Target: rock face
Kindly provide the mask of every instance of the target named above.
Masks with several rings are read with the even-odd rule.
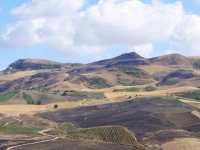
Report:
[[[33,59],[20,59],[15,62],[9,65],[9,68],[11,68],[19,70],[31,70],[46,69],[56,69],[61,67],[61,64],[57,62],[47,60]]]

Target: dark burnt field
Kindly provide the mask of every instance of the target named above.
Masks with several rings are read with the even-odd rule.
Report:
[[[194,137],[199,136],[190,128],[195,125],[200,124],[200,119],[192,114],[191,111],[196,109],[184,103],[177,104],[173,104],[172,102],[164,100],[161,98],[142,98],[144,99],[139,99],[122,102],[110,104],[93,106],[83,107],[72,109],[59,110],[53,112],[38,114],[37,116],[41,117],[61,123],[65,122],[69,122],[73,123],[76,127],[83,128],[102,126],[115,125],[119,125],[125,127],[134,132],[138,141],[144,144],[147,143],[162,143],[171,140],[175,138],[186,137]],[[199,129],[195,127],[195,129]]]
[[[98,142],[86,140],[78,139],[73,139],[67,138],[65,139],[58,139],[55,141],[51,141],[43,143],[36,144],[18,147],[19,148],[14,148],[14,150],[139,150],[135,147],[127,146],[117,144],[107,143]]]

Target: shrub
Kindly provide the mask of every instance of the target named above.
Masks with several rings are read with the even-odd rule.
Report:
[[[56,103],[54,106],[54,109],[57,109],[58,107],[58,105]]]
[[[157,88],[153,86],[149,86],[145,87],[145,90],[148,91],[152,91],[157,90]]]

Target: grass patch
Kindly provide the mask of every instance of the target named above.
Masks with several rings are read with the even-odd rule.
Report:
[[[183,103],[181,101],[175,98],[171,97],[156,97],[153,99],[158,100],[162,100],[175,105],[180,105]]]
[[[135,138],[132,133],[128,131],[124,128],[120,126],[115,126],[99,127],[83,129],[75,129],[70,127],[73,126],[68,124],[69,128],[65,129],[64,130],[67,136],[75,138],[89,139],[90,140],[100,141],[114,143],[118,143],[122,144],[131,145],[136,144],[136,142]]]
[[[145,90],[148,91],[153,91],[157,90],[157,88],[153,86],[149,86],[145,87]]]
[[[193,92],[181,93],[176,94],[177,96],[190,99],[193,99],[197,101],[200,101],[200,91],[191,91]]]
[[[98,99],[106,97],[105,96],[103,92],[82,92],[70,91],[66,91],[61,95],[66,96],[68,96],[73,97],[77,99]]]
[[[181,101],[175,98],[171,97],[165,97],[164,100],[172,104],[177,105],[181,105],[183,103]]]
[[[13,91],[15,92],[10,92],[0,95],[0,103],[2,103],[12,98],[20,92],[18,91]]]
[[[131,83],[127,83],[123,82],[121,78],[118,78],[117,82],[119,83],[117,84],[122,84],[124,86],[135,86],[148,84],[151,82],[149,81],[145,81],[147,82],[143,81],[137,81],[135,80]]]
[[[87,80],[89,85],[88,86],[89,88],[93,87],[104,88],[112,87],[107,83],[107,80],[103,78],[97,77],[91,77],[93,78],[88,78]]]
[[[166,82],[160,82],[155,85],[159,87],[160,86],[166,86],[164,85],[170,86],[174,85],[180,82],[178,81],[180,80],[170,80]]]
[[[139,88],[133,87],[129,88],[123,89],[114,89],[113,92],[138,92],[139,90]]]
[[[0,132],[6,133],[9,134],[36,134],[43,129],[41,128],[26,127],[17,126],[7,125],[5,126],[0,126]]]

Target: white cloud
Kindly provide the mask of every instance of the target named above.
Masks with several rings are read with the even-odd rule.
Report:
[[[52,49],[65,51],[69,54],[74,55],[85,55],[90,54],[94,56],[97,56],[110,47],[124,45],[128,47],[130,51],[135,51],[143,56],[148,57],[150,56],[153,48],[153,43],[165,40],[171,39],[172,43],[177,46],[185,52],[187,48],[191,47],[197,51],[198,47],[197,39],[200,39],[197,26],[199,25],[199,17],[195,15],[189,15],[185,14],[181,2],[177,2],[172,4],[166,4],[158,0],[153,0],[151,4],[145,4],[138,0],[101,0],[95,5],[90,6],[86,9],[82,11],[82,7],[86,4],[86,0],[75,0],[71,1],[55,0],[33,0],[31,1],[11,10],[11,14],[15,16],[19,20],[13,25],[9,26],[0,39],[0,46],[19,47],[32,45],[40,43],[44,43],[48,48]],[[188,31],[184,30],[185,26]]]
[[[193,0],[196,2],[200,4],[200,0]]]
[[[182,21],[177,27],[177,28],[173,34],[172,41],[174,45],[178,46],[178,52],[180,52],[186,55],[200,55],[200,29],[199,31],[200,23],[200,16],[194,15],[185,15]]]
[[[142,45],[130,47],[128,48],[129,52],[135,52],[146,58],[149,58],[150,57],[153,50],[153,45],[151,44],[144,44],[146,45]]]
[[[85,0],[45,0],[32,0],[31,2],[25,3],[18,7],[11,10],[11,14],[17,16],[22,19],[30,19],[47,18],[58,17],[67,15],[68,16],[75,12],[83,6],[85,2]]]

